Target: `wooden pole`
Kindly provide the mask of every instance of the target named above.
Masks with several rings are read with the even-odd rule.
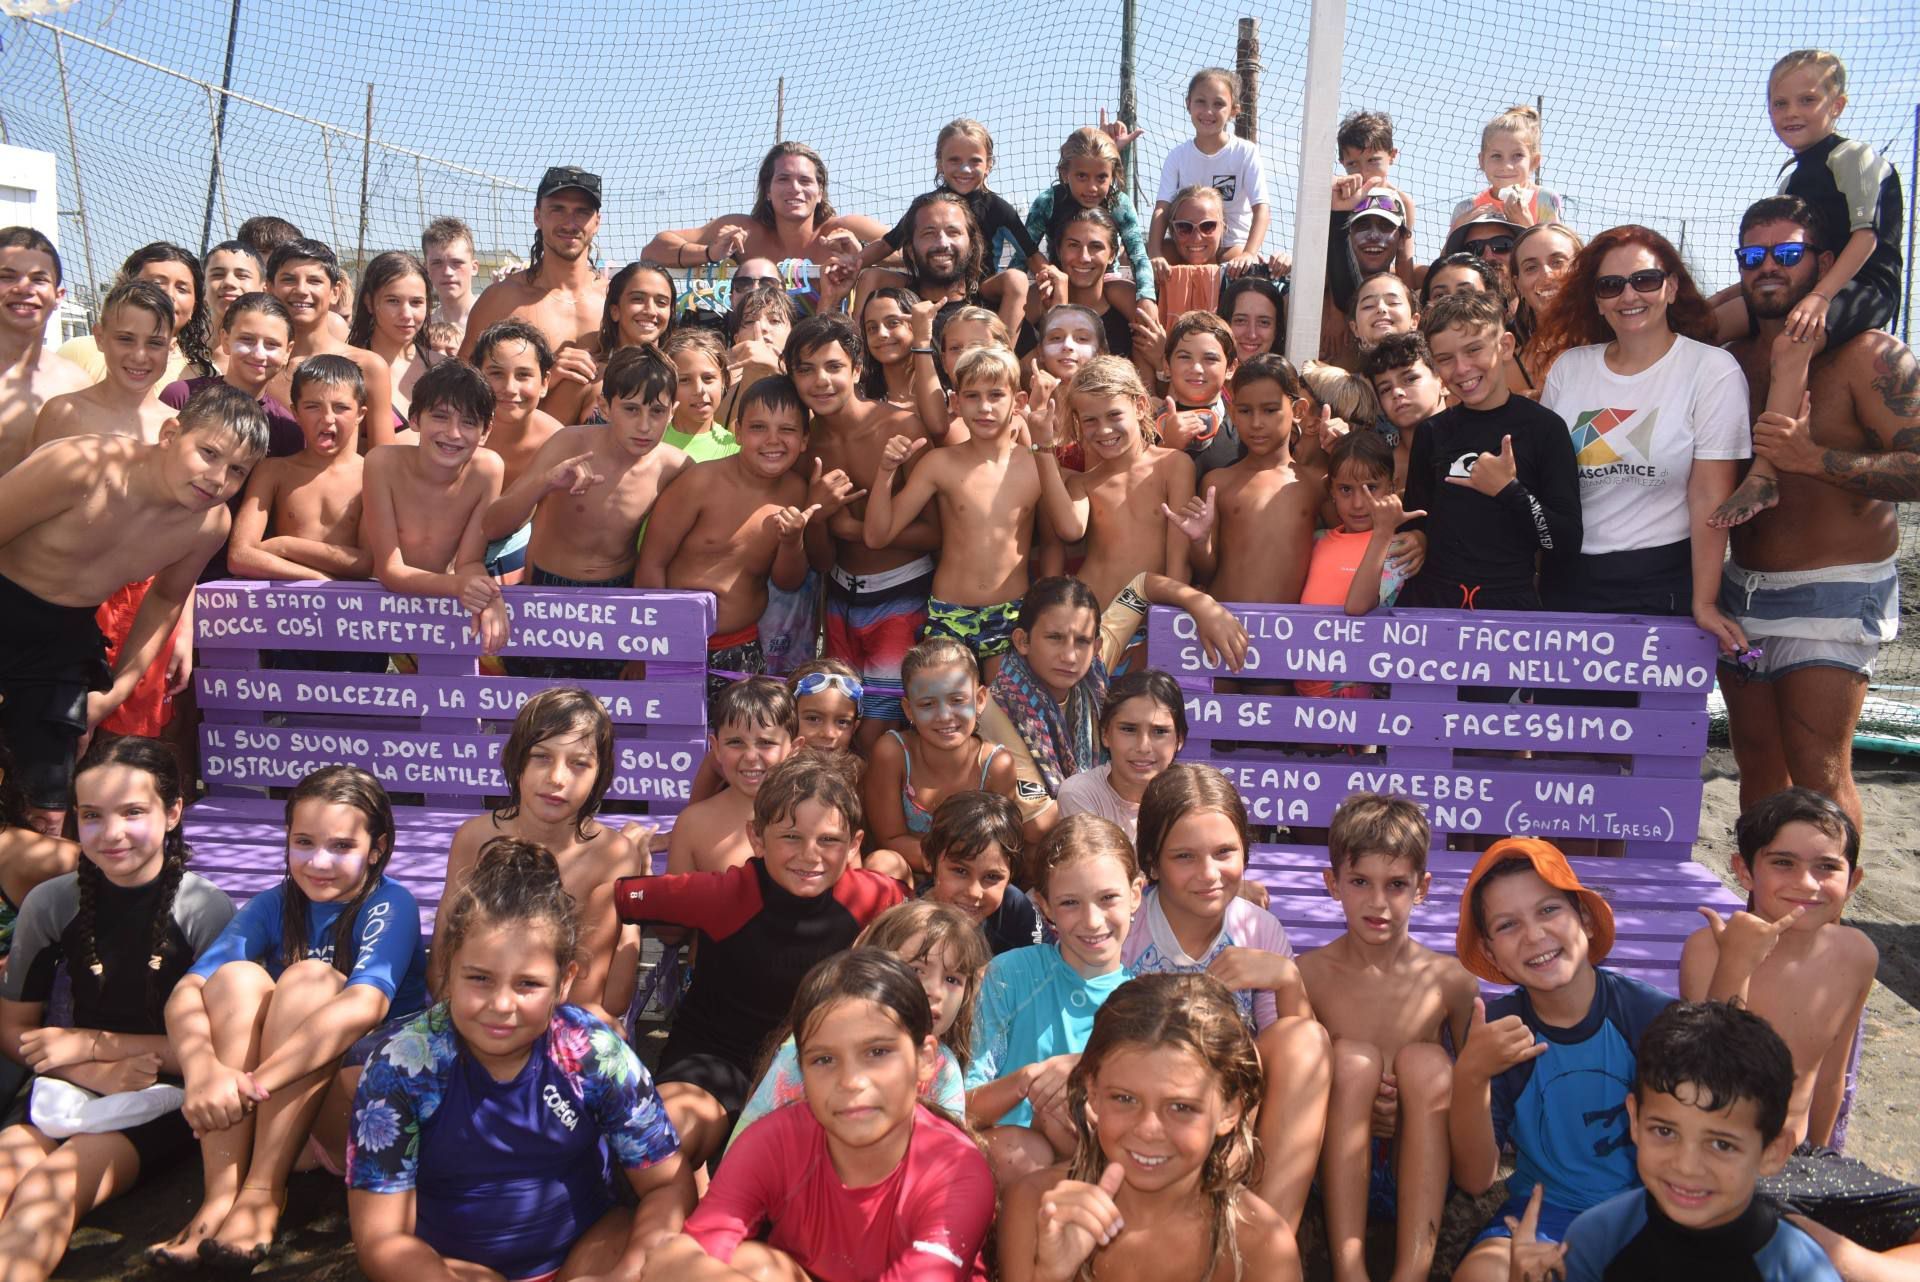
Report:
[[[784,76],[777,79],[776,104],[776,126],[774,142],[777,144],[785,139],[784,122]]]
[[[231,0],[220,95],[213,133],[213,153],[211,162],[200,255],[204,258],[211,241],[211,228],[217,189],[219,184],[222,158],[221,153],[235,53],[240,0]]]
[[[366,95],[363,140],[363,158],[361,179],[358,236],[356,251],[356,274],[365,267],[365,246],[369,222],[369,188],[374,102],[374,85],[369,81],[366,85]]]
[[[90,222],[87,212],[76,131],[67,77],[61,33],[56,28],[53,33],[53,40],[73,169],[77,214],[81,227],[89,300],[85,304],[90,320],[94,319],[94,310],[99,291],[99,278],[96,274],[90,236]]]
[[[1294,263],[1289,294],[1287,353],[1296,364],[1317,357],[1326,281],[1330,203],[1345,22],[1345,0],[1312,0],[1300,138],[1301,155],[1293,241]]]
[[[1118,117],[1130,127],[1137,129],[1139,124],[1135,75],[1135,42],[1137,27],[1137,0],[1123,0]],[[1131,195],[1137,211],[1142,207],[1142,196],[1138,179],[1136,146],[1130,142],[1122,151],[1122,173],[1126,175]]]
[[[1259,24],[1257,19],[1243,17],[1238,20],[1238,32],[1236,48],[1236,69],[1239,81],[1240,110],[1235,122],[1236,134],[1250,141],[1258,141],[1258,91],[1260,67]]]

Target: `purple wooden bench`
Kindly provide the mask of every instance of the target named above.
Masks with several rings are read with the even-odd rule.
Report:
[[[1215,764],[1238,785],[1254,823],[1325,828],[1340,802],[1357,790],[1399,794],[1420,803],[1434,830],[1432,895],[1414,915],[1414,937],[1451,953],[1462,890],[1476,855],[1447,849],[1452,839],[1521,833],[1558,841],[1599,840],[1624,848],[1623,857],[1575,857],[1573,866],[1614,908],[1618,934],[1610,964],[1677,993],[1679,951],[1700,922],[1696,907],[1738,908],[1741,902],[1690,855],[1700,816],[1700,764],[1707,738],[1706,696],[1714,681],[1715,645],[1686,619],[1387,610],[1354,619],[1323,607],[1229,605],[1250,632],[1245,678],[1369,681],[1389,686],[1388,697],[1372,701],[1217,693],[1216,681],[1234,675],[1206,662],[1187,614],[1156,607],[1149,620],[1149,660],[1174,675],[1185,691],[1190,736],[1182,758]],[[1249,863],[1298,949],[1329,942],[1345,926],[1319,875],[1328,864],[1324,846],[1257,846]],[[1537,702],[1523,705],[1463,702],[1462,686],[1527,687]],[[1565,691],[1630,692],[1636,706],[1595,708],[1552,703]]]
[[[267,788],[287,788],[317,766],[342,762],[368,769],[394,794],[414,794],[424,804],[396,806],[396,853],[388,871],[419,898],[428,928],[443,884],[446,854],[455,828],[506,792],[498,758],[519,706],[557,681],[487,674],[463,609],[455,599],[393,596],[373,583],[285,583],[222,581],[201,585],[196,601],[201,772],[211,794],[189,808],[186,825],[196,868],[240,902],[279,881],[284,871],[283,802],[267,797]],[[642,659],[648,664],[644,681],[579,682],[603,700],[615,725],[617,764],[607,797],[643,805],[646,820],[666,826],[685,804],[706,744],[705,659],[714,616],[708,593],[508,587],[505,592],[513,627],[508,656]],[[267,669],[260,652],[267,647],[416,656],[417,674],[362,675]]]

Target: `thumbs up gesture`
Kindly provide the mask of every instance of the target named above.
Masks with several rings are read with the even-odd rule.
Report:
[[[1485,452],[1479,454],[1472,465],[1470,475],[1466,478],[1451,476],[1445,478],[1450,485],[1467,486],[1488,497],[1496,496],[1517,478],[1517,465],[1512,446],[1512,437],[1503,435],[1500,453],[1496,455]]]
[[[1067,1179],[1054,1186],[1043,1197],[1039,1210],[1035,1276],[1047,1278],[1071,1278],[1096,1248],[1111,1243],[1126,1228],[1114,1198],[1124,1180],[1124,1170],[1118,1162],[1109,1163],[1096,1185]]]

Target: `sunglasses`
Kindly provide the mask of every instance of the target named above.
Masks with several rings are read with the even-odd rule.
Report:
[[[1507,254],[1511,252],[1515,241],[1513,236],[1504,234],[1484,239],[1463,241],[1463,245],[1466,250],[1479,257],[1486,257],[1488,253]]]
[[[1801,242],[1790,242],[1768,246],[1754,245],[1738,247],[1734,252],[1739,266],[1743,271],[1752,271],[1762,267],[1769,254],[1780,267],[1792,268],[1802,260],[1811,247]]]
[[[1171,223],[1176,236],[1212,235],[1220,228],[1220,221],[1215,219],[1207,219],[1202,221],[1175,220]]]
[[[863,687],[861,682],[838,673],[826,672],[814,672],[800,678],[793,688],[793,695],[797,698],[821,694],[829,690],[838,690],[857,706],[863,697]]]
[[[732,289],[735,294],[746,293],[764,289],[771,290],[781,287],[779,278],[762,276],[747,277],[735,276],[732,280]]]
[[[1653,293],[1662,288],[1669,278],[1669,273],[1659,269],[1647,269],[1635,272],[1628,276],[1610,275],[1599,276],[1593,282],[1593,292],[1597,298],[1612,298],[1620,296],[1629,285],[1639,294]]]
[[[1357,202],[1353,211],[1353,217],[1368,212],[1381,212],[1400,216],[1402,211],[1397,200],[1391,196],[1383,194],[1375,194],[1364,197]]]

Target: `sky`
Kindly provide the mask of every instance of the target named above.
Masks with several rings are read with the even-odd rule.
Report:
[[[417,245],[418,227],[436,214],[459,213],[477,229],[482,250],[524,254],[531,237],[531,189],[547,164],[574,163],[605,175],[607,194],[599,251],[614,265],[636,256],[654,231],[749,208],[759,158],[776,137],[776,99],[784,76],[784,132],[825,154],[834,203],[891,222],[932,181],[934,135],[956,115],[984,120],[997,142],[992,185],[1021,210],[1051,181],[1060,141],[1119,99],[1122,1],[1038,6],[1017,0],[938,8],[905,0],[704,0],[559,9],[529,0],[240,0],[232,89],[281,110],[229,104],[212,239],[256,212],[282,213],[352,257],[359,233],[366,84],[375,86],[366,252]],[[1421,209],[1416,244],[1422,257],[1437,252],[1450,204],[1483,184],[1475,164],[1480,126],[1503,107],[1540,100],[1545,118],[1543,184],[1564,194],[1574,225],[1587,232],[1641,220],[1682,244],[1705,288],[1728,283],[1738,212],[1771,189],[1786,153],[1766,124],[1764,76],[1779,53],[1818,43],[1848,61],[1851,96],[1840,130],[1889,151],[1908,186],[1920,79],[1920,6],[1889,0],[1841,0],[1818,7],[1767,0],[1526,5],[1465,0],[1452,3],[1349,4],[1339,110],[1384,109],[1396,119],[1397,179]],[[229,0],[81,0],[45,18],[75,36],[63,42],[97,278],[151,238],[200,246],[212,152],[208,85],[221,82]],[[1259,19],[1258,139],[1276,207],[1270,249],[1290,247],[1309,1],[1137,0],[1138,171],[1150,197],[1166,150],[1192,134],[1182,106],[1188,76],[1205,65],[1233,64],[1238,17]],[[51,32],[21,20],[0,22],[0,120],[7,141],[60,154],[63,210],[78,206]],[[62,250],[82,278],[80,222],[62,218]],[[86,46],[96,40],[156,67]]]

